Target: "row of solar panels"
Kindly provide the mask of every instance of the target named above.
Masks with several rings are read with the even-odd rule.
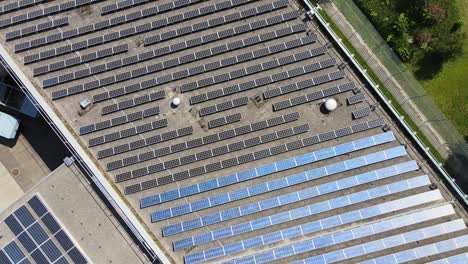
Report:
[[[301,197],[307,197],[311,198],[320,195],[347,188],[361,184],[365,184],[376,180],[395,176],[418,169],[418,167],[414,160],[381,169],[368,172],[369,173],[354,176],[344,179],[330,182],[325,184],[317,186],[315,192],[308,194],[304,189],[300,193]],[[206,235],[201,234],[179,240],[174,242],[174,250],[180,250],[199,245],[230,236],[239,235],[233,232],[228,235],[214,234],[211,239],[206,239]],[[348,223],[353,220],[357,220],[355,215],[351,213],[343,213],[342,217],[338,216],[331,217],[323,220],[316,221],[312,226],[322,223],[319,227],[325,228],[331,226],[321,222],[328,220],[335,223],[339,222],[344,223]],[[294,214],[289,215],[289,212],[283,212],[280,216],[275,219],[276,224],[281,224],[306,216]],[[331,175],[323,172],[321,174],[301,177],[302,181],[298,183],[294,182],[290,186]],[[274,186],[280,182],[282,189],[290,185],[286,182],[282,183],[286,178],[283,178],[280,180],[272,181],[267,184],[273,186],[272,190],[278,190]],[[246,205],[239,208],[241,216],[252,212],[248,208],[252,207],[252,204]],[[288,201],[286,196],[277,196],[280,201],[292,203],[290,198]],[[203,216],[202,221],[208,223],[209,216]],[[294,180],[298,176],[292,175],[287,178]],[[376,153],[365,155],[371,159]],[[257,204],[261,208],[253,206],[252,208],[261,209],[262,204]],[[239,243],[246,245],[250,243],[243,241]],[[327,185],[332,187],[329,189],[324,189]],[[371,160],[371,164],[379,162]],[[383,161],[387,159],[380,158],[379,160]],[[235,195],[235,191],[229,194]],[[244,199],[240,197],[234,200]],[[283,233],[283,231],[279,231],[275,233]],[[264,243],[256,246],[266,245]],[[293,212],[298,212],[298,210],[293,210]],[[259,239],[251,239],[255,241]],[[263,242],[267,242],[266,238]],[[319,169],[324,169],[324,166]],[[279,237],[277,235],[273,237]],[[245,196],[250,197],[251,195]]]
[[[35,5],[50,1],[51,0],[22,0],[18,1],[12,2],[11,3],[4,5],[0,6],[0,15],[4,14],[18,10],[29,7]]]
[[[164,99],[166,94],[164,90],[161,90],[130,99],[117,103],[105,106],[102,108],[101,113],[103,115],[109,114],[115,112],[122,110],[128,109],[134,107],[159,100]]]
[[[204,50],[176,58],[160,63],[146,67],[146,72],[151,72],[155,69],[162,69],[171,65],[173,67],[208,57],[225,53],[231,51],[272,40],[279,36],[279,31],[286,32],[297,33],[305,31],[306,27],[302,24],[298,24],[290,27],[268,32],[260,35],[220,45],[213,48]],[[149,88],[157,85],[156,80],[152,79],[131,85],[108,92],[101,93],[93,96],[93,101],[98,102],[102,101]],[[199,43],[196,43],[189,40],[181,43],[161,48],[145,53],[139,54],[137,62],[166,55],[180,50],[186,48],[194,47],[202,44],[206,44],[212,41],[203,37],[199,37],[203,40]],[[199,66],[188,69],[188,72],[194,74],[201,70]],[[220,32],[213,33],[218,36],[218,40],[229,37],[220,34]],[[136,61],[128,59],[127,62]],[[180,47],[180,49],[175,47],[176,46]],[[316,39],[315,35],[312,36]]]
[[[363,93],[361,93],[363,92],[359,93],[355,95],[353,95],[347,98],[348,105],[353,105],[364,101],[365,99],[365,97]]]
[[[300,115],[297,111],[292,113],[288,114],[257,122],[232,129],[226,130],[222,132],[195,139],[168,147],[159,149],[158,153],[164,153],[164,155],[174,154],[176,150],[181,151],[207,145],[212,143],[221,141],[239,136],[243,136],[253,132],[254,132],[299,120]],[[164,182],[158,183],[157,179],[148,181],[148,184],[144,182],[132,185],[125,188],[125,193],[128,194],[137,192],[151,188],[150,186],[164,185]],[[148,157],[157,158],[156,151],[152,151],[129,157],[125,159],[112,162],[112,166],[118,166],[122,167],[128,159],[134,160],[138,157],[138,161],[146,161]],[[131,174],[127,173],[125,179],[131,179]]]
[[[218,178],[209,181],[187,186],[183,188],[172,190],[142,198],[140,201],[140,206],[145,207],[162,203],[178,199],[187,196],[223,187],[223,186],[267,175],[268,174],[263,174],[259,175],[257,171],[265,167],[272,169],[275,169],[270,173],[277,172],[275,168],[276,163],[272,163],[267,165]],[[300,147],[309,146],[322,142],[349,135],[374,128],[379,127],[384,125],[384,121],[382,118],[373,120],[357,124],[350,127],[334,130],[314,136],[268,149],[268,154],[272,156],[278,154],[294,150]],[[163,185],[163,182],[159,183],[156,179],[126,187],[126,194],[138,191],[144,190],[155,187],[159,185]],[[251,161],[255,160],[254,154],[250,153],[239,157],[241,160],[244,159]],[[296,163],[301,164],[301,160],[297,160]],[[324,152],[332,150],[332,149],[324,150]]]
[[[331,96],[339,94],[345,92],[353,90],[355,86],[354,82],[347,83],[335,86],[322,90],[299,96],[282,101],[273,104],[274,111],[279,111],[288,108],[296,106],[314,101]],[[345,77],[344,71],[339,71],[324,75],[328,78],[323,78],[319,80],[316,78],[311,79],[309,83],[312,85],[316,85]]]
[[[131,156],[121,160],[113,161],[107,164],[107,169],[110,170],[120,168],[149,160],[175,153],[203,146],[238,136],[245,135],[249,133],[291,122],[299,119],[299,113],[293,113],[246,125],[240,127],[209,135],[199,138],[176,144],[166,147],[142,153],[138,155]],[[118,181],[131,179],[131,174],[127,173],[128,176]]]
[[[128,51],[128,44],[118,45],[113,47],[100,50],[82,55],[79,55],[71,58],[46,65],[34,68],[33,72],[34,76],[37,76],[64,69],[75,66],[101,59],[120,54]]]
[[[190,164],[237,151],[245,149],[262,144],[271,142],[304,133],[310,130],[308,123],[303,125],[297,126],[270,133],[262,136],[258,136],[233,143],[212,149],[202,151],[189,155],[166,161],[130,171],[131,175],[131,179],[137,178],[178,167]],[[222,168],[227,168],[235,166],[243,163],[233,158],[232,160],[224,161],[220,164]],[[220,166],[212,166],[208,165],[204,168],[206,173],[213,171],[220,170]],[[177,179],[182,180],[186,178],[194,177],[199,175],[187,173],[184,176]],[[116,175],[116,181],[124,176],[129,174],[124,173]]]
[[[5,219],[6,224],[17,238],[24,248],[37,263],[68,263],[68,262],[56,245],[52,237],[58,242],[74,263],[84,264],[88,262],[83,256],[57,221],[52,212],[47,209],[42,201],[35,194],[27,203],[35,213],[37,217],[33,216],[29,209],[24,205],[19,208]],[[12,241],[5,250],[10,257],[11,262],[8,261],[0,263],[19,263],[22,259],[26,259],[25,253],[19,248],[15,241]],[[47,232],[40,226],[41,221],[52,235],[50,237]]]
[[[429,195],[417,195],[413,196],[416,200],[409,204],[401,203],[409,199],[405,198],[379,204],[369,207],[307,223],[267,234],[236,242],[227,244],[220,247],[209,249],[202,252],[189,255],[186,259],[192,259],[191,263],[198,263],[201,259],[205,260],[212,259],[223,256],[227,254],[232,254],[274,243],[283,240],[296,238],[305,235],[309,235],[326,229],[339,227],[346,224],[354,223],[361,220],[368,219],[372,217],[381,216],[389,212],[388,208],[392,208],[399,210],[410,208],[413,206],[423,204],[434,200],[427,197]],[[347,241],[353,238],[361,238],[365,229],[376,230],[375,234],[405,226],[406,227],[445,216],[452,215],[455,213],[451,205],[445,205],[399,216],[394,216],[390,219],[380,220],[372,224],[368,224],[341,232],[336,232],[332,236],[337,244]],[[199,255],[202,253],[206,254],[204,258]],[[369,211],[375,212],[371,215]],[[322,240],[314,240],[318,242]]]
[[[208,29],[238,21],[245,20],[245,19],[266,13],[282,8],[287,7],[289,3],[288,0],[281,0],[260,6],[224,16],[191,25],[185,27],[144,38],[144,45],[147,46],[155,44],[175,38],[191,34]],[[232,29],[233,33],[243,33],[269,25],[268,21],[265,21],[263,25],[259,25],[252,29],[249,23],[243,26],[239,26]],[[200,15],[203,8],[199,8],[177,16],[177,21],[184,20],[184,18],[188,13],[192,17],[196,17]],[[213,4],[212,12],[215,12]]]
[[[116,17],[106,20],[95,23],[82,26],[65,31],[53,34],[28,41],[21,43],[15,45],[15,52],[20,52],[35,48],[52,44],[56,42],[63,41],[74,38],[97,32],[124,24],[129,23],[165,12],[171,11],[172,9],[161,11],[163,12],[153,12],[158,8],[149,8],[151,9],[146,9],[145,16],[143,16],[143,12],[139,11]],[[136,33],[143,33],[133,30],[127,35],[132,35]],[[200,2],[201,0],[195,1],[193,2]],[[186,5],[179,7],[180,8],[186,6]],[[191,3],[187,3],[188,6]],[[163,19],[165,21],[167,20]]]
[[[352,115],[353,119],[357,119],[362,118],[369,115],[371,112],[371,108],[369,107],[365,107],[360,109],[359,109],[352,112]]]
[[[159,114],[160,110],[159,106],[155,106],[157,107],[152,107],[147,109],[131,113],[130,114],[121,116],[93,124],[88,125],[80,127],[79,131],[80,135],[84,135],[112,127],[139,120],[147,118]]]
[[[325,46],[319,48],[303,51],[276,59],[246,67],[233,71],[217,75],[207,78],[181,85],[181,91],[182,93],[191,91],[243,77],[284,66],[294,63],[302,61],[322,55],[326,53],[327,49]],[[271,82],[284,80],[290,77],[284,72],[281,74],[274,74],[274,75],[261,78],[255,80],[255,85],[261,86]],[[268,56],[272,54],[268,48],[264,48],[256,51],[255,58]],[[218,62],[213,64],[213,69],[220,69],[226,66]],[[231,62],[228,62],[228,65],[236,64],[239,59],[234,57]],[[277,52],[282,52],[285,47],[277,44],[278,50]],[[250,57],[255,53],[248,53],[243,55]],[[296,44],[302,44],[299,40]]]
[[[274,98],[275,97],[294,92],[309,88],[321,84],[325,82],[329,82],[337,80],[345,77],[344,71],[338,71],[337,73],[327,74],[295,83],[290,84],[277,88],[267,90],[263,93],[263,97],[266,99]],[[354,86],[354,83],[351,85]]]
[[[5,38],[8,42],[9,41],[27,36],[42,32],[53,29],[59,27],[68,25],[69,21],[68,22],[68,17],[63,17],[65,18],[60,18],[49,21],[24,28],[16,30],[9,32],[6,33]]]
[[[110,133],[105,135],[89,139],[88,144],[89,147],[93,147],[99,145],[107,143],[126,138],[139,134],[151,131],[162,128],[167,127],[168,124],[167,119],[161,119],[133,127],[119,131]]]
[[[126,38],[128,35],[123,35],[119,32],[115,32],[110,34],[105,35],[107,38],[101,37],[93,38],[92,40],[88,40],[80,41],[75,43],[62,46],[58,48],[55,48],[25,56],[24,59],[24,63],[29,63],[54,57],[74,52],[94,46],[102,44],[122,38]],[[164,48],[155,50],[155,54],[161,55],[172,53],[179,49],[183,48],[182,42],[168,46],[165,50]],[[147,23],[135,27],[135,31],[138,32],[143,33],[151,29],[151,23]],[[226,35],[225,37],[229,36],[230,31],[225,30],[220,32],[219,31],[220,35]],[[124,31],[133,30],[132,28],[123,30]],[[188,48],[188,43],[184,42],[187,46]],[[195,42],[193,44],[199,44]],[[281,15],[278,17],[282,17]],[[170,48],[170,50],[166,49]]]
[[[104,6],[101,9],[101,15],[106,15],[112,13],[129,8],[135,7],[138,5],[139,5],[150,2],[149,0],[125,0],[116,3]],[[179,1],[183,1],[185,0],[181,0]]]
[[[201,117],[229,110],[242,106],[247,105],[249,100],[248,97],[241,97],[235,99],[220,103],[202,108],[199,111],[200,118]]]
[[[223,263],[264,263],[281,259],[298,254],[309,253],[315,250],[328,247],[332,247],[338,244],[357,239],[362,241],[360,244],[312,257],[314,259],[324,259],[326,263],[332,263],[349,259],[358,256],[369,254],[426,239],[466,229],[465,225],[461,219],[439,224],[429,224],[429,226],[423,227],[417,223],[422,223],[419,219],[411,218],[405,218],[406,222],[396,222],[399,216],[386,220],[381,220],[375,223],[356,227],[346,230],[334,232],[324,236],[293,243],[289,242],[287,245],[268,250],[252,255],[228,261]],[[393,230],[403,227],[407,228],[412,225],[418,226],[410,231],[403,232],[400,234],[390,235],[395,232],[387,232],[386,235],[378,239],[369,239],[369,237]],[[396,186],[391,193],[396,193],[406,190],[415,188],[415,186]],[[432,192],[427,192],[425,196],[419,197],[422,201],[431,202],[435,200],[428,197]],[[427,178],[421,181],[416,187],[431,184]],[[370,196],[375,198],[386,196],[379,193],[373,193],[369,190]],[[438,216],[435,215],[425,218],[431,220]],[[403,184],[407,181],[401,181],[393,184]],[[440,197],[440,192],[436,191],[436,198]],[[310,263],[323,263],[314,261]],[[196,261],[188,263],[198,263]]]
[[[351,159],[300,173],[240,189],[227,193],[223,193],[181,205],[158,211],[152,213],[152,220],[155,222],[206,209],[263,194],[314,180],[328,176],[392,159],[401,156],[393,154],[386,157],[385,152],[376,152],[355,159]],[[315,186],[301,191],[298,198],[292,198],[294,193],[289,193],[239,207],[214,214],[214,218],[225,219],[224,215],[246,215],[243,213],[252,210],[263,210],[270,209],[274,206],[280,206],[316,196],[356,186],[373,181],[400,174],[418,168],[417,164],[414,161],[410,164],[400,164],[401,168],[393,167],[389,167],[336,181]],[[294,164],[284,164],[283,170],[291,169]],[[202,222],[210,222],[210,217],[206,216]],[[385,174],[380,175],[378,171],[385,172]],[[366,162],[356,162],[356,160],[364,161]],[[188,245],[187,247],[196,246],[194,245]]]
[[[392,263],[393,264],[405,263],[411,261],[417,261],[415,260],[426,258],[456,250],[468,246],[468,235],[463,235],[427,245],[414,248],[394,253],[394,254],[384,256],[362,262],[362,264]],[[451,264],[468,263],[468,253],[465,253],[457,255],[448,257],[444,259],[432,262],[429,264]],[[360,252],[360,248],[354,249],[356,252]]]
[[[226,125],[232,124],[236,122],[238,122],[242,119],[242,115],[241,113],[238,113],[234,114],[219,118],[208,121],[208,126],[210,129],[215,128]]]
[[[5,19],[0,20],[0,29],[8,27],[25,22],[28,22],[37,19],[50,16],[55,14],[77,8],[82,6],[97,3],[103,0],[72,0],[55,5],[29,12],[14,16],[11,16]]]
[[[196,104],[215,99],[221,97],[260,87],[266,85],[275,83],[284,80],[314,72],[324,69],[332,67],[336,64],[336,58],[324,60],[317,63],[313,63],[302,66],[289,70],[284,71],[268,76],[259,78],[234,85],[227,87],[215,90],[205,93],[198,95],[193,96],[189,99],[191,104]]]
[[[163,63],[159,63],[131,71],[126,72],[78,85],[65,89],[59,90],[52,93],[52,98],[57,99],[71,95],[95,89],[116,83],[136,77],[138,77],[163,70],[167,68],[172,68],[180,64],[179,58],[175,58],[167,61],[166,63],[167,67]],[[96,97],[108,96],[109,97],[114,93],[121,95],[152,87],[174,81],[182,79],[205,72],[205,66],[198,66],[188,70],[184,70],[163,76],[137,84],[114,90],[109,91],[103,95],[97,95]],[[66,75],[61,76],[62,81],[57,77],[49,79],[43,81],[43,86],[44,88],[53,86],[63,82],[75,80],[75,73],[71,73]],[[98,72],[106,70],[107,64],[95,66]],[[133,56],[134,60],[132,64],[138,62],[138,57]],[[241,42],[237,42],[239,49],[243,46]],[[82,71],[84,73],[89,72],[92,70],[87,69]],[[117,65],[116,63],[115,67],[121,67],[119,60]],[[211,70],[221,67],[216,67]],[[272,36],[273,39],[276,36]]]
[[[336,148],[331,148],[306,154],[301,156],[293,157],[292,160],[296,162],[294,166],[291,165],[289,169],[300,166],[331,158],[335,156],[344,154],[378,145],[384,144],[395,140],[393,133],[386,133],[370,137],[337,146],[335,147],[341,151],[337,155],[330,152]],[[195,219],[188,220],[167,226],[163,228],[163,235],[168,236],[224,221],[251,213],[257,212],[262,209],[257,206],[253,206],[247,207],[242,207],[231,209],[221,212],[217,212],[207,216],[203,216]],[[277,163],[274,163],[246,171],[244,174],[238,173],[226,177],[232,177],[240,174],[239,179],[233,179],[231,184],[249,180],[266,176],[279,171],[276,167],[272,167]],[[402,147],[396,147],[375,155],[375,158],[381,157],[385,158],[385,153],[392,157],[405,156],[407,151]],[[365,166],[371,162],[362,157],[349,160],[346,164],[352,168],[353,166],[360,167]],[[208,189],[215,189],[220,188],[218,183],[213,180],[203,183],[208,186],[200,185]],[[159,196],[168,200],[173,199],[181,194],[173,194],[172,197]],[[350,143],[358,143],[361,144],[355,147]],[[312,156],[316,153],[322,155],[318,157]],[[298,199],[302,196],[294,195],[295,199]],[[147,198],[143,198],[140,202],[144,202]],[[373,142],[372,139],[377,139],[377,142]],[[304,195],[310,192],[303,192]],[[263,209],[267,210],[268,206]],[[280,201],[272,201],[275,203]],[[158,201],[153,201],[153,204]]]
[[[316,36],[309,36],[298,40],[298,39],[270,47],[232,57],[227,58],[205,65],[202,69],[195,71],[191,69],[173,73],[171,78],[176,80],[183,76],[187,77],[198,72],[206,71],[221,67],[229,66],[237,63],[244,62],[284,51],[315,42]],[[43,87],[45,88],[65,83],[96,74],[114,70],[123,67],[149,60],[158,56],[153,55],[155,51],[151,51],[128,57],[95,66],[74,72],[46,79],[43,82]],[[135,69],[125,73],[121,73],[111,77],[100,79],[99,82],[109,83],[105,79],[112,78],[113,82],[110,83],[123,81],[131,78],[143,76],[192,62],[203,58],[207,58],[223,52],[222,49],[215,53],[212,53],[211,49],[207,49],[181,57],[167,60],[153,65]],[[251,43],[245,43],[241,41],[237,41],[229,44],[230,50],[233,50],[252,45],[257,44],[258,36],[250,39]],[[275,37],[282,37],[295,33],[291,27],[275,31]],[[304,30],[306,26],[302,23],[294,27]]]
[[[98,151],[97,158],[100,159],[108,157],[130,151],[149,146],[181,137],[193,134],[193,127],[189,126],[190,127],[186,127],[156,135],[146,138],[134,141],[120,145]],[[137,157],[133,157],[136,159],[135,163],[138,161]],[[127,161],[130,162],[131,159]]]

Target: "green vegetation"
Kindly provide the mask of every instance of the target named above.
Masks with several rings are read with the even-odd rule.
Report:
[[[435,102],[462,135],[468,138],[468,90],[467,86],[468,80],[468,44],[466,23],[468,19],[468,2],[464,0],[354,0],[393,49],[412,71],[423,87],[431,96]]]
[[[424,88],[431,96],[435,102],[448,118],[456,127],[459,132],[466,138],[468,138],[468,54],[468,27],[464,26],[465,36],[463,42],[463,54],[459,57],[450,61],[443,65],[442,69],[430,80],[422,80],[421,83]],[[468,22],[468,1],[459,1],[462,17],[466,26]]]
[[[460,16],[460,9],[457,1],[451,0],[355,0],[355,2],[368,17],[390,46],[404,62],[408,62],[415,66],[417,76],[421,79],[430,79],[439,71],[444,63],[449,60],[458,56],[462,53],[463,39],[463,22]]]

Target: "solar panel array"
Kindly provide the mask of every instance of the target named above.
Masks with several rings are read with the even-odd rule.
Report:
[[[214,224],[233,219],[250,214],[256,213],[301,201],[319,195],[316,188],[312,188],[279,197],[264,201],[252,204],[247,206],[239,207],[209,215],[202,217],[196,218],[167,226],[163,228],[163,235],[168,236]],[[263,222],[271,222],[271,215],[260,220]],[[231,232],[226,229],[224,233],[228,237],[236,234]],[[326,202],[315,206],[322,206],[322,208],[328,207]],[[399,152],[396,157],[405,155],[407,153]],[[297,211],[308,211],[308,208],[302,208]],[[242,226],[243,231],[250,223]],[[246,231],[252,231],[248,226]],[[391,151],[397,151],[399,150],[391,149]],[[345,202],[343,206],[349,205]],[[317,211],[317,208],[313,209]]]
[[[356,159],[338,163],[282,178],[277,180],[255,185],[245,188],[236,190],[229,193],[225,193],[209,197],[182,205],[163,210],[160,210],[152,213],[152,221],[159,221],[202,210],[223,204],[285,188],[349,170],[346,164],[353,164],[353,168],[358,168],[373,164],[394,158],[399,156],[393,155],[386,157],[386,152],[377,152]],[[374,171],[345,179],[324,184],[308,189],[301,191],[303,193],[324,194],[356,186],[396,175],[417,169],[418,167],[415,162],[408,164],[401,164],[402,166],[389,167],[379,170]],[[282,205],[293,202],[299,202],[301,198],[292,201],[287,199],[293,194],[289,193],[277,197],[244,206],[246,208],[252,208],[257,207],[261,210],[263,208],[272,208],[272,204]],[[370,162],[354,164],[355,160],[361,160],[363,159]],[[209,215],[201,221],[206,222],[214,215]],[[243,212],[242,207],[229,210]],[[231,213],[219,212],[219,217],[224,220],[223,213],[227,214]],[[304,197],[310,198],[314,196],[313,194]],[[406,153],[402,151],[400,156]],[[241,217],[244,214],[240,213]]]
[[[89,263],[71,239],[65,230],[57,220],[54,214],[47,208],[38,195],[34,195],[26,204],[22,205],[10,215],[4,221],[14,235],[16,237],[2,249],[0,251],[0,261],[2,264],[17,263],[31,263],[32,260],[39,264],[48,263],[67,263],[84,264]]]
[[[432,212],[428,219],[441,223],[443,219],[454,220],[452,206],[444,204],[440,191],[428,191],[430,172],[409,157],[398,133],[376,131],[385,124],[381,112],[360,114],[370,121],[355,120],[360,113],[346,114],[357,108],[349,106],[364,101],[364,93],[352,94],[355,89],[362,86],[351,68],[335,67],[344,63],[336,49],[297,2],[285,0],[171,0],[160,2],[141,0],[43,2],[38,7],[33,0],[21,0],[22,10],[0,18],[0,28],[8,41],[4,43],[17,61],[23,61],[36,86],[46,88],[43,92],[64,118],[76,132],[108,176],[125,195],[129,203],[163,245],[173,244],[174,251],[166,250],[176,262],[227,261],[253,263],[275,260],[282,263],[316,255],[312,247],[300,255],[295,255],[293,243],[309,240],[315,243],[314,232],[337,232],[384,221],[389,217],[399,220],[409,230],[429,225],[423,212]],[[0,259],[38,262],[71,263],[82,255],[60,226],[49,225],[55,230],[52,240],[45,223],[53,223],[46,211],[37,224],[34,214],[29,228],[36,238],[21,230],[15,242],[20,251],[12,244],[7,254],[0,250]],[[348,102],[332,114],[322,116],[320,104],[302,105],[329,97]],[[93,102],[92,107],[77,114],[70,106],[86,98]],[[352,249],[324,256],[327,263],[342,254],[352,262]],[[0,11],[16,7],[12,0],[0,6]],[[182,101],[177,107],[170,102],[176,96]],[[421,217],[410,223],[406,219],[413,214]],[[371,237],[349,241],[351,246]],[[396,225],[388,224],[394,232],[401,232]],[[341,244],[327,252],[345,248]],[[21,221],[29,221],[25,213]],[[381,252],[376,257],[390,254]]]
[[[418,229],[412,232],[406,232],[393,236],[387,237],[340,250],[331,252],[318,256],[307,259],[304,263],[333,263],[357,256],[367,254],[410,243],[416,241],[438,236],[442,234],[449,233],[466,228],[463,222],[457,220],[453,221]],[[363,238],[384,232],[384,230],[391,230],[401,225],[387,221],[384,223],[392,223],[385,229],[377,229],[364,226],[321,237],[296,243],[269,251],[266,251],[256,255],[247,260],[246,258],[233,261],[225,262],[226,263],[264,263],[285,258],[294,255],[310,251],[350,240]],[[411,223],[415,219],[404,219]],[[341,236],[335,241],[335,236]],[[316,261],[322,259],[322,262]],[[376,222],[374,225],[380,224]]]
[[[206,191],[212,190],[236,183],[268,175],[279,171],[275,163],[271,163],[263,166],[214,179],[209,181],[187,186],[183,188],[168,191],[147,197],[142,198],[140,201],[140,207],[146,207],[170,201]],[[370,121],[361,123],[354,126],[332,131],[334,137],[326,136],[330,133],[325,133],[311,138],[309,140],[312,144],[330,140],[336,137],[335,135],[343,136],[346,135],[335,131],[349,131],[349,134],[358,132],[381,126],[383,125],[383,120],[379,119]],[[369,138],[358,141],[363,143],[357,145],[352,143],[345,144],[334,147],[321,150],[324,153],[336,153],[335,155],[348,153],[354,151],[356,146],[360,149],[375,145],[375,143]],[[294,157],[295,161],[283,161],[283,163],[293,163],[299,166],[316,161],[316,157],[313,153],[308,155],[305,155]],[[392,140],[393,134],[382,134],[379,138],[385,141]],[[272,171],[264,170],[265,167],[269,168]],[[375,142],[382,142],[381,140]]]
[[[393,188],[389,189],[391,185],[384,185],[375,192],[375,188],[356,193],[353,195],[359,195],[361,200],[357,200],[356,198],[349,195],[340,197],[304,207],[289,211],[288,214],[276,214],[269,216],[246,222],[229,227],[230,231],[225,227],[222,234],[220,230],[215,230],[207,233],[213,236],[215,232],[219,236],[232,236],[255,230],[266,228],[280,223],[304,217],[309,215],[313,215],[367,200],[379,197],[430,184],[429,180],[425,177],[417,177],[413,182],[414,185],[408,184],[407,180],[396,182],[391,184]],[[272,249],[261,253],[257,255],[244,257],[228,262],[229,263],[256,263],[260,261],[264,255],[273,256],[273,259],[269,258],[266,262],[284,258],[285,256],[281,254],[274,255]],[[203,254],[194,254],[185,258],[185,263],[197,263],[203,260]],[[227,253],[229,254],[236,248],[241,251],[243,243],[237,243],[235,247],[231,247]],[[309,244],[312,243],[312,247],[304,247],[308,250],[314,249],[314,244],[315,240],[308,240]],[[330,243],[334,242],[333,235],[328,235],[326,241]],[[292,248],[295,244],[283,246],[284,248]],[[417,197],[427,201],[428,197]],[[376,210],[373,214],[376,215],[380,211]],[[204,237],[209,239],[209,235]],[[302,245],[300,241],[297,245]],[[302,252],[297,249],[296,252]],[[259,255],[262,257],[257,257]]]
[[[397,264],[415,260],[422,259],[435,255],[448,252],[454,250],[460,249],[468,246],[468,235],[460,236],[435,243],[399,252],[391,255],[387,255],[363,262],[362,264],[393,263]],[[463,254],[452,257],[447,260],[449,261],[459,261],[454,263],[467,263],[468,259],[468,255]],[[454,229],[454,227],[452,226],[448,228]]]
[[[8,32],[5,34],[5,38],[8,42],[9,41],[20,38],[35,34],[49,30],[59,27],[68,25],[69,21],[68,22],[68,17],[63,17],[65,18],[60,18],[49,21],[20,29]]]
[[[290,78],[299,76],[332,67],[336,64],[336,60],[333,58],[316,63],[309,64],[307,65],[290,70],[284,71],[273,75],[255,79],[251,81],[244,82],[239,84],[216,90],[207,93],[194,96],[190,98],[190,104],[196,104],[215,99],[221,97],[234,94],[245,91],[271,84]],[[332,77],[339,76],[343,73],[337,72],[336,74],[332,75]],[[328,74],[325,76],[329,76]]]
[[[340,85],[331,87],[326,89],[300,96],[296,97],[273,104],[274,111],[277,111],[292,107],[298,106],[307,103],[335,95],[352,90],[355,86],[354,83],[346,83]],[[340,71],[335,74],[333,73],[328,75],[327,77],[330,81],[333,78],[329,77],[333,75],[335,76],[339,76],[339,78],[344,78],[344,72]],[[311,82],[315,84],[315,81]]]
[[[93,61],[120,54],[128,51],[128,44],[118,45],[113,47],[100,50],[71,58],[57,62],[35,68],[34,69],[34,76],[38,76],[44,74],[60,70],[79,65],[83,63],[87,63]]]
[[[213,157],[217,157],[228,153],[252,147],[258,145],[301,134],[307,132],[309,128],[308,124],[307,124],[285,129],[262,136],[264,137],[258,136],[233,143],[214,149],[203,150],[190,155],[184,156],[161,163],[157,163],[152,165],[136,169],[125,173],[117,174],[115,181],[120,182],[141,177],[185,165],[208,159]],[[164,183],[164,180],[172,182],[189,178],[199,176],[198,170],[188,171],[189,172],[176,178],[172,174],[171,177],[158,179],[158,182]],[[232,167],[231,163],[220,163],[222,167],[216,167],[212,168],[207,165],[203,167],[206,173],[212,170],[219,170],[223,168]],[[156,152],[154,157],[158,157],[161,155]],[[262,141],[263,137],[265,140]]]
[[[80,135],[83,135],[95,132],[101,130],[127,123],[157,115],[161,112],[159,107],[153,107],[144,110],[131,113],[130,114],[121,116],[101,122],[80,127]]]
[[[409,207],[405,204],[397,204],[393,201],[371,207],[373,209],[367,208],[359,210],[353,211],[354,214],[345,213],[331,217],[281,230],[252,238],[203,251],[195,254],[187,255],[187,263],[197,263],[202,255],[204,256],[203,261],[216,258],[225,255],[239,252],[278,242],[282,240],[295,238],[315,233],[325,229],[332,228],[384,214],[390,212],[382,206],[388,205],[394,208],[403,209]],[[447,205],[396,217],[376,223],[362,226],[353,230],[339,233],[333,236],[337,243],[346,241],[347,234],[358,234],[353,238],[359,238],[360,231],[366,228],[373,229],[378,233],[419,223],[454,214],[454,209],[449,205]],[[415,204],[421,204],[427,200],[418,199]],[[375,214],[369,214],[367,210],[376,210]],[[402,198],[399,202],[406,201]],[[417,199],[422,197],[413,197]]]
[[[220,103],[202,108],[199,111],[199,115],[202,117],[224,111],[230,110],[234,108],[242,106],[247,105],[249,100],[248,97],[241,97],[229,101]]]
[[[219,118],[208,121],[208,126],[210,129],[215,128],[226,125],[232,124],[236,122],[238,122],[242,119],[242,115],[241,113],[238,113],[234,114]]]

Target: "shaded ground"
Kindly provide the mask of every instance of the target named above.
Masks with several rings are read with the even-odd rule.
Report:
[[[43,162],[47,168],[51,171],[53,170],[63,163],[63,158],[70,155],[68,151],[50,127],[40,115],[36,118],[32,118],[28,116],[0,107],[0,111],[7,113],[20,120],[20,124],[19,135],[13,140],[0,139],[1,148],[5,147],[8,148],[14,148],[19,142],[20,137],[24,137],[31,147],[37,154]]]
[[[427,68],[425,72],[420,71],[418,76],[423,87],[431,96],[435,102],[461,134],[466,138],[468,135],[468,64],[468,1],[464,0],[459,0],[460,7],[465,25],[464,28],[465,35],[463,51],[463,55],[459,58],[445,63],[441,69],[433,69],[437,63],[433,63],[429,60],[425,64]],[[432,71],[439,72],[430,80],[425,80],[424,75],[431,74]],[[439,59],[435,55],[434,60]]]

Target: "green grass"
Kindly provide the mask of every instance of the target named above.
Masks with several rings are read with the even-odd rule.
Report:
[[[468,137],[468,36],[468,1],[462,0],[458,0],[464,21],[464,30],[465,34],[463,56],[445,64],[441,70],[433,79],[425,81],[419,81],[424,88],[431,96],[436,104],[451,122],[464,137]]]
[[[437,151],[427,138],[420,130],[410,117],[398,103],[394,96],[393,96],[373,71],[367,64],[359,53],[347,39],[338,27],[323,9],[319,11],[323,18],[327,21],[334,32],[342,39],[343,43],[348,49],[352,53],[354,54],[356,59],[363,68],[366,69],[368,74],[377,85],[379,85],[379,89],[380,89],[387,99],[391,100],[394,107],[404,118],[407,123],[411,128],[411,129],[417,133],[419,138],[429,149],[429,150],[436,159],[444,165],[445,162],[441,155]],[[310,0],[311,3],[315,4],[315,0]]]

